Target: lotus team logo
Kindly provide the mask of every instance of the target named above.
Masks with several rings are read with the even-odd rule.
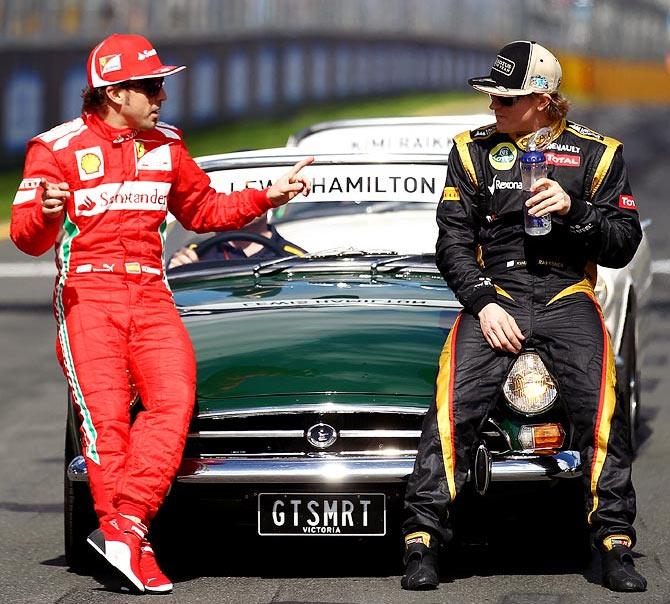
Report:
[[[311,427],[307,430],[306,437],[309,443],[313,446],[319,449],[324,449],[330,447],[337,439],[337,434],[335,429],[331,425],[320,423]]]
[[[496,59],[492,67],[493,70],[498,71],[508,76],[512,74],[514,70],[515,66],[515,62],[507,58],[500,55],[497,55]]]
[[[505,142],[499,144],[492,149],[489,154],[489,161],[492,167],[497,170],[510,170],[514,165],[517,158],[517,152],[516,147],[511,143]]]

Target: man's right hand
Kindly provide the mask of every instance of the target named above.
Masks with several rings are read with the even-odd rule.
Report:
[[[478,315],[482,332],[489,345],[495,350],[513,353],[520,352],[524,338],[514,318],[497,303],[489,303],[480,311]]]
[[[170,269],[187,264],[195,263],[199,261],[198,255],[193,248],[189,247],[183,247],[175,252],[169,262],[168,269]]]
[[[60,217],[64,211],[64,206],[66,199],[70,197],[69,185],[65,181],[57,184],[51,183],[45,178],[40,178],[40,185],[43,189],[41,200],[42,212],[47,220],[54,220]]]

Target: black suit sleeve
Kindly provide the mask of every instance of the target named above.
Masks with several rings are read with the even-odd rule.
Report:
[[[568,225],[572,236],[582,241],[590,258],[602,266],[617,268],[625,266],[634,256],[642,237],[641,227],[635,201],[633,197],[622,152],[622,146],[618,145],[608,166],[603,166],[601,178],[597,170],[595,176],[596,182],[592,187],[593,193],[590,200],[572,199],[570,208],[565,221]]]
[[[455,145],[449,157],[445,188],[437,210],[437,221],[439,232],[436,247],[436,264],[441,273],[467,311],[476,315],[486,304],[497,301],[496,291],[490,279],[483,274],[477,262],[477,243],[478,223],[477,206],[478,188],[464,168],[460,153],[470,153],[464,145]]]

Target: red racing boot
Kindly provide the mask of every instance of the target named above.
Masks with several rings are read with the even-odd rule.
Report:
[[[143,577],[140,564],[140,548],[148,529],[143,524],[134,521],[116,512],[107,519],[101,521],[100,528],[92,532],[87,539],[88,543],[99,553],[116,569],[122,573],[139,592],[145,592]]]
[[[167,576],[163,573],[158,565],[153,548],[146,538],[142,542],[141,546],[140,561],[140,568],[144,581],[144,588],[146,593],[164,594],[171,592],[173,588],[173,584]]]

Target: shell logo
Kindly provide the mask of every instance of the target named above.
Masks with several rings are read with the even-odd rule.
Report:
[[[88,175],[94,174],[100,171],[101,163],[101,159],[96,154],[92,153],[87,153],[81,157],[80,163],[81,169]]]

